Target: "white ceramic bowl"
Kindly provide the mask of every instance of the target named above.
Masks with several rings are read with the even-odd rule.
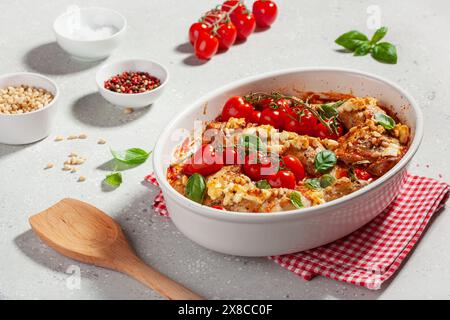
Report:
[[[43,139],[49,135],[55,119],[57,108],[56,109],[59,92],[57,85],[50,79],[39,74],[22,72],[18,73],[8,74],[0,76],[0,88],[4,88],[10,86],[15,86],[26,85],[45,89],[53,94],[54,98],[48,105],[41,109],[23,114],[13,114],[9,115],[0,113],[0,143],[18,145],[31,143]]]
[[[151,60],[137,59],[130,59],[109,64],[102,67],[96,74],[96,82],[100,93],[109,103],[122,107],[127,107],[140,108],[148,106],[157,100],[163,92],[165,86],[169,79],[169,74],[166,68],[160,64]],[[159,87],[147,92],[132,94],[127,94],[114,92],[104,88],[104,82],[113,76],[121,73],[125,71],[138,71],[147,72],[151,75],[160,79],[161,83]]]
[[[89,61],[99,60],[108,57],[114,49],[116,49],[125,36],[126,32],[127,24],[126,18],[119,13],[113,10],[105,8],[89,7],[91,8],[78,8],[64,13],[57,18],[54,22],[53,27],[57,42],[66,52],[78,59]],[[74,34],[78,28],[82,28],[87,26],[96,29],[104,27],[114,27],[116,32],[110,36],[97,40],[87,40],[77,38]]]
[[[195,102],[169,124],[161,135],[153,152],[153,164],[155,173],[164,195],[171,218],[179,230],[192,240],[207,248],[227,254],[250,256],[262,256],[292,253],[316,247],[336,240],[354,231],[368,222],[385,209],[398,193],[406,173],[407,166],[419,146],[422,136],[422,114],[414,99],[407,93],[396,85],[382,78],[358,71],[330,68],[305,68],[284,70],[261,75],[235,82],[211,93]],[[369,186],[336,200],[314,207],[298,210],[265,214],[227,212],[203,206],[187,199],[174,190],[166,180],[166,170],[169,164],[173,149],[181,135],[178,129],[191,130],[195,120],[212,120],[219,114],[224,103],[230,96],[259,91],[282,91],[289,94],[295,94],[296,89],[304,91],[327,92],[332,91],[346,93],[350,92],[357,96],[369,95],[379,99],[385,106],[391,106],[401,120],[411,127],[413,137],[409,150],[397,165]],[[208,107],[204,113],[206,102]]]

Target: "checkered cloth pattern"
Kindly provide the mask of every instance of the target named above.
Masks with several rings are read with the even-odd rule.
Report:
[[[401,192],[391,204],[373,220],[353,233],[332,243],[309,250],[293,254],[268,257],[278,264],[307,280],[319,275],[332,279],[365,287],[374,290],[380,289],[382,283],[392,276],[415,245],[435,212],[445,205],[449,192],[449,184],[429,178],[408,174]],[[154,210],[161,215],[169,216],[161,190],[153,202]],[[158,186],[155,176],[151,174],[144,179],[156,186]]]

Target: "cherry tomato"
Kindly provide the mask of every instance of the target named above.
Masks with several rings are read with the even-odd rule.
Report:
[[[343,128],[341,124],[339,123],[337,128],[338,134],[330,132],[326,126],[320,122],[317,122],[315,129],[314,135],[317,137],[324,139],[324,138],[336,140],[343,134]]]
[[[339,167],[337,167],[336,174],[336,178],[338,178],[349,177],[349,173],[347,169]]]
[[[194,48],[195,54],[199,59],[203,59],[205,60],[209,59],[218,51],[219,43],[218,39],[214,36],[207,32],[200,32],[198,37],[196,41],[195,40]]]
[[[275,188],[282,188],[295,189],[296,183],[296,178],[293,172],[292,172],[288,170],[280,170],[280,171],[267,177],[267,180],[272,187]]]
[[[205,15],[201,20],[201,22],[204,22],[209,25],[212,25],[219,21],[223,21],[225,20],[226,12],[220,9],[214,9],[209,11],[205,14]]]
[[[233,148],[226,148],[219,154],[221,154],[223,162],[223,164],[227,165],[231,165],[238,164],[238,155],[237,151]]]
[[[223,166],[222,159],[218,160],[219,159],[215,152],[214,147],[210,144],[205,144],[185,163],[182,170],[184,174],[189,176],[195,173],[198,173],[204,176],[212,174],[220,170]]]
[[[253,3],[253,13],[255,16],[257,26],[263,28],[271,26],[276,19],[277,15],[277,5],[273,1],[263,0],[258,0]]]
[[[255,106],[258,109],[263,110],[270,107],[274,105],[274,99],[270,98],[266,98],[258,102]]]
[[[295,107],[297,108],[292,108],[284,114],[284,130],[294,132],[301,135],[313,135],[315,127],[317,120],[315,116],[307,109],[302,109]]]
[[[262,112],[258,110],[253,110],[249,118],[249,122],[257,124],[260,124],[261,114]]]
[[[228,49],[235,43],[237,35],[237,30],[235,26],[230,22],[231,23],[227,23],[221,24],[217,30],[217,37],[219,41],[219,48],[223,50],[227,50]]]
[[[282,99],[278,99],[275,104],[282,110],[285,111],[290,109],[291,104],[290,100],[285,99],[281,98]]]
[[[225,1],[221,7],[221,10],[227,12],[229,12],[233,7],[237,5],[237,6],[233,12],[231,13],[234,14],[244,14],[247,10],[246,6],[243,3],[237,4],[241,1],[237,0],[228,0],[230,1]]]
[[[247,14],[232,14],[230,17],[232,22],[235,26],[237,30],[237,39],[240,40],[244,40],[255,30],[256,26],[256,24],[254,16],[251,12]]]
[[[218,205],[214,205],[210,207],[216,209],[226,211],[226,209],[222,206]]]
[[[248,119],[250,115],[253,110],[253,107],[245,101],[242,97],[238,96],[234,96],[229,99],[225,104],[222,110],[222,121],[228,121],[231,117],[238,118],[244,118]]]
[[[283,116],[282,112],[278,109],[267,108],[262,111],[261,115],[260,124],[267,124],[272,126],[277,129],[282,129],[283,127]]]
[[[356,177],[361,180],[370,180],[372,177],[370,173],[362,169],[358,168],[354,168],[353,171]]]
[[[296,157],[291,155],[286,155],[281,158],[281,165],[292,172],[295,176],[298,182],[304,179],[305,175],[305,170],[303,165],[300,160]]]
[[[189,40],[192,45],[194,45],[196,40],[197,40],[199,33],[205,31],[205,32],[209,32],[211,31],[211,27],[210,27],[204,23],[200,22],[198,22],[193,24],[192,24],[189,30]]]
[[[275,172],[277,168],[276,164],[272,160],[272,159],[259,152],[253,153],[245,157],[243,168],[244,174],[248,176],[252,181],[258,181],[263,179],[267,176],[271,175]]]

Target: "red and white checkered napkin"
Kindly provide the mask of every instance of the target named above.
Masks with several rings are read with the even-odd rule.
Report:
[[[313,249],[293,254],[268,257],[277,263],[307,280],[311,279],[318,274],[332,279],[354,284],[375,290],[380,288],[382,283],[391,277],[417,242],[433,214],[439,210],[444,204],[449,192],[449,185],[432,179],[409,174],[402,190],[398,197],[379,215],[373,220],[361,228],[349,235],[332,243]],[[169,216],[161,191],[154,200],[153,206],[156,212],[164,216]],[[158,187],[158,184],[153,173],[144,179]]]

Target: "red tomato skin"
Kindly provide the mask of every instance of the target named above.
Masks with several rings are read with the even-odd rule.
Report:
[[[337,169],[336,178],[338,178],[349,177],[349,174],[347,169],[338,167]]]
[[[249,116],[249,113],[254,109],[240,96],[234,96],[227,100],[222,110],[222,114],[221,115],[222,121],[228,121],[231,117],[238,118],[244,118]]]
[[[221,10],[227,12],[229,12],[232,8],[238,4],[239,0],[228,0],[230,1],[225,1],[221,7]],[[243,3],[240,3],[235,9],[232,14],[241,14],[245,13],[247,9]]]
[[[303,165],[300,160],[296,157],[291,155],[287,155],[282,157],[282,165],[288,169],[288,170],[292,171],[295,176],[297,181],[300,181],[304,179],[305,175],[305,170]]]
[[[261,116],[261,114],[262,112],[258,110],[253,110],[249,118],[249,122],[257,124],[260,124]]]
[[[202,18],[201,22],[204,22],[208,24],[209,25],[211,25],[219,21],[219,20],[224,21],[225,19],[226,12],[224,10],[218,9],[213,9],[206,13],[206,15]]]
[[[233,148],[225,148],[223,152],[221,153],[222,155],[223,164],[228,165],[233,165],[238,164],[238,156],[237,151]]]
[[[182,172],[189,176],[195,173],[198,173],[204,176],[212,174],[220,170],[223,166],[223,161],[219,159],[214,150],[213,146],[209,144],[204,144],[183,166]]]
[[[239,40],[243,40],[247,39],[249,35],[255,31],[256,25],[255,19],[252,13],[247,13],[249,14],[232,14],[230,17],[232,22],[235,26],[237,30],[237,39]]]
[[[226,23],[221,25],[220,26],[217,30],[217,37],[219,41],[219,49],[223,50],[227,50],[228,49],[235,43],[237,36],[237,30],[233,23]]]
[[[226,211],[226,209],[222,206],[218,205],[214,205],[210,207],[216,209]]]
[[[354,168],[353,171],[356,177],[360,180],[368,180],[372,179],[372,177],[370,173],[362,169],[356,168]]]
[[[271,187],[276,188],[282,188],[295,189],[296,185],[296,179],[295,174],[288,170],[280,170],[280,171],[267,177],[267,180],[271,186]]]
[[[219,47],[219,43],[218,39],[214,36],[207,32],[200,32],[198,37],[196,41],[195,42],[194,47],[195,55],[200,59],[207,60],[217,53]]]
[[[197,23],[192,24],[189,30],[189,40],[192,45],[194,45],[196,40],[197,40],[199,33],[205,31],[205,32],[209,32],[211,31],[211,27],[207,26],[205,23],[199,22],[195,22]]]
[[[278,12],[277,5],[272,1],[264,1],[258,0],[253,3],[253,14],[255,15],[256,23],[259,27],[264,28],[269,27],[273,24],[277,17]]]
[[[326,138],[329,139],[337,140],[343,133],[343,128],[341,124],[338,125],[338,132],[337,134],[333,132],[333,133],[330,132],[327,127],[320,122],[317,122],[315,128],[314,132],[314,136],[324,139]]]
[[[266,98],[258,102],[255,106],[258,110],[263,110],[268,108],[274,105],[275,104],[274,99],[270,98]]]
[[[275,173],[274,172],[278,167],[270,159],[260,152],[256,152],[258,153],[253,153],[245,157],[243,167],[244,174],[248,176],[251,180],[256,181],[262,180],[271,175]]]
[[[282,129],[283,127],[283,116],[281,111],[277,109],[267,108],[262,111],[260,120],[260,124],[265,124],[270,125],[277,129]]]

